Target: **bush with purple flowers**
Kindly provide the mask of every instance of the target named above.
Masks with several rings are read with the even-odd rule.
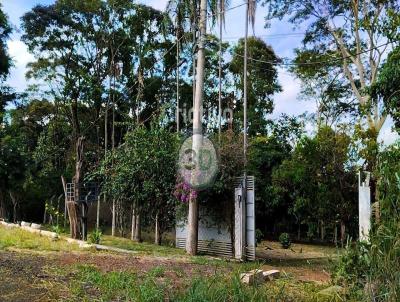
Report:
[[[189,184],[183,181],[181,181],[176,184],[174,194],[178,201],[180,201],[184,203],[188,203],[190,199],[196,199],[197,197],[197,191],[191,188]]]

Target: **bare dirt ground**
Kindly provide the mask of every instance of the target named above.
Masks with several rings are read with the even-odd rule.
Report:
[[[67,283],[74,278],[74,272],[73,267],[77,265],[91,265],[103,272],[120,271],[126,271],[138,273],[139,275],[147,273],[153,269],[160,267],[165,268],[164,278],[171,280],[177,290],[182,286],[182,276],[189,276],[200,275],[205,276],[213,274],[215,269],[210,266],[191,263],[180,258],[176,260],[165,257],[159,257],[122,255],[106,253],[74,252],[39,252],[33,251],[12,249],[14,250],[0,251],[0,301],[16,301],[20,302],[29,301],[53,301],[61,299],[68,299],[68,290]],[[60,275],[55,272],[61,270],[66,271],[70,273]]]
[[[103,272],[122,271],[134,272],[139,275],[144,275],[156,268],[162,267],[164,271],[164,278],[171,280],[174,288],[179,289],[184,287],[182,280],[196,276],[211,276],[217,271],[225,270],[228,272],[235,268],[236,264],[222,265],[213,265],[212,261],[208,263],[197,263],[192,259],[182,255],[178,257],[169,256],[163,257],[158,256],[132,255],[87,251],[54,252],[9,248],[5,250],[0,250],[0,301],[46,301],[69,300],[69,283],[75,279],[77,271],[73,269],[78,265],[91,265]],[[321,283],[329,283],[330,277],[326,268],[328,263],[327,256],[333,253],[331,248],[297,245],[293,245],[291,250],[282,250],[278,244],[273,242],[264,242],[257,248],[257,256],[263,270],[280,269],[282,274],[287,274],[300,281]],[[97,290],[88,288],[88,292]]]
[[[331,280],[330,275],[328,272],[329,259],[336,257],[338,252],[335,248],[328,246],[322,246],[306,244],[292,244],[291,249],[283,249],[278,242],[264,241],[257,247],[257,258],[266,262],[262,269],[274,269],[279,268],[281,272],[293,275],[297,279],[301,281],[323,283],[327,283]]]

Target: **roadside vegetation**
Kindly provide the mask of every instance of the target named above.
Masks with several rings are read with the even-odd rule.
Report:
[[[35,296],[40,301],[325,301],[400,301],[400,143],[390,139],[400,133],[400,2],[396,0],[375,1],[361,0],[246,0],[238,4],[223,0],[168,0],[164,11],[134,0],[38,0],[21,7],[20,24],[12,24],[4,9],[11,1],[0,3],[0,219],[13,223],[32,222],[60,235],[127,250],[126,254],[81,248],[62,239],[51,239],[19,229],[0,228],[0,301],[31,301]],[[235,226],[234,200],[245,201],[236,190],[238,177],[254,176],[256,262],[241,263],[204,255],[198,252],[199,221],[219,231],[226,228],[230,241],[214,243],[227,253],[233,253]],[[358,176],[371,195],[372,225],[369,240],[359,242]],[[10,45],[22,45],[29,52],[22,92],[9,84],[15,65]],[[256,268],[281,270],[281,278],[256,286],[245,286],[239,274]],[[225,13],[243,10],[244,35],[228,39],[222,35],[232,24],[225,24]],[[185,147],[184,142],[199,131],[209,139],[216,155],[210,165],[203,165],[203,150],[196,141]],[[182,223],[187,224],[186,238],[176,238],[181,243],[186,242],[186,252],[175,248],[175,228]],[[280,110],[297,102],[314,111],[290,115]],[[201,188],[192,185],[200,166],[200,173],[212,175]],[[257,35],[256,28],[269,28],[273,35]],[[282,39],[291,40],[299,42],[282,49]],[[293,96],[293,87],[299,87],[299,95]]]

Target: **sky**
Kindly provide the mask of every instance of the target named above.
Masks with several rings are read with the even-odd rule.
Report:
[[[20,40],[21,32],[19,29],[21,16],[37,4],[45,5],[54,3],[54,0],[0,0],[11,22],[16,29],[8,43],[9,52],[14,61],[14,67],[8,80],[8,84],[13,87],[18,91],[22,91],[27,87],[28,83],[25,78],[26,65],[34,59],[32,55],[28,52],[26,45]],[[293,25],[285,21],[274,21],[269,28],[265,28],[265,23],[264,18],[266,14],[266,8],[259,5],[257,9],[256,22],[254,30],[255,36],[261,37],[267,44],[271,45],[274,50],[279,57],[293,58],[295,48],[301,46],[302,33],[306,30],[303,28],[293,28]],[[301,82],[285,70],[279,67],[279,82],[284,90],[274,96],[275,109],[271,117],[277,117],[283,113],[290,115],[299,115],[305,113],[314,113],[317,109],[314,101],[299,100],[298,97],[301,87]],[[245,14],[245,5],[226,12],[226,24],[223,35],[229,42],[244,36]],[[381,131],[380,138],[385,144],[389,144],[395,141],[399,137],[391,130],[393,123],[389,118]],[[160,10],[164,10],[166,6],[167,0],[141,0],[139,2],[153,7]],[[231,0],[230,8],[243,4],[244,0]],[[308,130],[313,130],[309,124]],[[214,31],[217,29],[212,29],[208,28],[208,30]],[[251,27],[249,32],[253,33]],[[300,33],[294,36],[293,33]]]

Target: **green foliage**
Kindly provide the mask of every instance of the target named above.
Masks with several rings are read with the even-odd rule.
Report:
[[[152,219],[157,215],[163,218],[159,220],[161,233],[171,227],[174,223],[174,214],[176,200],[173,194],[176,181],[176,164],[179,141],[177,135],[162,127],[154,122],[149,128],[143,127],[137,127],[126,134],[124,145],[114,151],[114,155],[111,151],[92,176],[97,179],[103,180],[103,191],[112,196],[118,196],[118,199],[127,206],[135,206],[144,215]]]
[[[3,11],[1,3],[0,5],[0,78],[3,79],[8,75],[11,65],[11,59],[8,53],[7,48],[6,42],[8,39],[12,31],[12,29],[8,19],[8,17]]]
[[[264,239],[264,235],[263,233],[260,229],[256,229],[255,234],[255,236],[257,244],[262,243],[260,242]]]
[[[280,167],[273,172],[273,188],[276,198],[274,202],[281,207],[288,208],[288,213],[293,221],[298,225],[305,224],[309,226],[309,231],[312,225],[318,225],[320,221],[324,221],[326,225],[335,225],[339,219],[347,224],[351,223],[357,211],[356,202],[356,193],[355,164],[351,156],[351,140],[344,130],[334,131],[328,127],[322,127],[314,138],[303,137],[293,152],[290,159],[285,160]]]
[[[377,172],[379,176],[378,184],[379,196],[380,220],[376,221],[370,236],[370,244],[358,243],[353,247],[349,247],[346,252],[339,260],[334,275],[334,279],[338,282],[347,286],[354,291],[362,291],[365,289],[367,294],[371,300],[384,301],[398,301],[400,297],[400,264],[398,260],[400,256],[399,236],[400,232],[400,198],[400,177],[398,173],[400,166],[399,162],[400,154],[399,144],[397,143],[382,152],[379,158],[379,163]]]
[[[47,201],[46,200],[45,205],[46,214],[52,217],[53,222],[52,220],[53,225],[57,220],[59,224],[63,224],[64,220],[64,213],[61,213],[57,207],[52,205],[50,202]]]
[[[280,242],[282,247],[285,249],[286,249],[290,248],[291,244],[291,242],[290,235],[287,233],[281,233],[279,237],[279,242]]]
[[[95,244],[100,244],[100,242],[102,239],[103,233],[99,230],[96,229],[89,233],[89,242]]]
[[[58,235],[59,235],[64,232],[63,228],[58,225],[55,225],[51,227],[51,230],[57,234]]]
[[[267,128],[267,123],[265,116],[273,111],[273,106],[272,95],[277,92],[281,91],[281,87],[278,83],[278,74],[275,65],[279,60],[271,47],[262,40],[254,37],[248,37],[248,51],[249,57],[253,59],[265,61],[270,63],[261,62],[249,59],[248,66],[248,131],[249,135],[266,134]],[[238,44],[233,50],[233,56],[230,68],[234,76],[236,88],[241,91],[243,86],[243,70],[244,40],[240,39]],[[235,113],[238,117],[237,122],[240,124],[236,126],[239,129],[243,128],[239,121],[242,121],[243,114],[243,104],[239,103],[235,109]]]
[[[380,70],[377,81],[371,88],[372,97],[378,100],[383,99],[387,112],[391,115],[395,122],[396,128],[400,130],[400,89],[399,85],[400,77],[400,48],[398,45],[388,56],[386,61]]]
[[[294,117],[290,117],[286,115],[282,115],[279,119],[270,123],[269,127],[269,135],[259,135],[250,139],[248,153],[248,171],[249,175],[254,175],[256,180],[256,221],[262,221],[267,223],[262,225],[258,223],[258,227],[264,232],[268,232],[275,223],[279,223],[284,215],[287,214],[287,209],[278,202],[274,202],[278,199],[275,194],[272,176],[275,170],[278,169],[284,160],[289,158],[293,147],[303,133],[303,126],[301,121]]]
[[[356,242],[353,246],[349,241],[345,250],[341,255],[337,262],[334,265],[332,277],[334,282],[349,287],[355,287],[362,288],[367,280],[367,275],[366,273],[370,267],[371,263],[370,256],[368,252],[371,247],[369,244],[362,242]]]

